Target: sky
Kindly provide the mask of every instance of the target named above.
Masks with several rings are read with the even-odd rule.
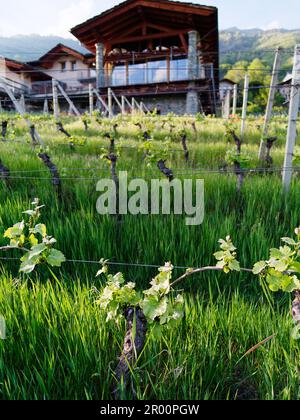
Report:
[[[120,3],[120,0],[9,0],[0,0],[0,36],[10,36],[24,34],[57,35],[67,37],[71,37],[69,32],[70,28]],[[265,29],[276,29],[280,28],[291,29],[300,29],[300,0],[206,0],[200,1],[194,0],[193,3],[210,5],[218,7],[219,11],[220,28],[238,27],[242,29],[258,28]],[[180,0],[189,2],[192,0]]]

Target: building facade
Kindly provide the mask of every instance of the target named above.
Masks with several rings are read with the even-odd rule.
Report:
[[[25,70],[30,69],[23,77],[19,72],[18,77],[24,84],[31,101],[37,106],[42,106],[44,101],[52,98],[52,79],[57,80],[80,109],[88,108],[89,86],[92,85],[105,100],[109,87],[118,96],[125,96],[130,100],[134,97],[138,101],[144,102],[148,109],[158,109],[163,115],[172,112],[179,114],[215,113],[219,97],[219,55],[218,12],[216,8],[166,0],[128,0],[115,7],[73,28],[71,32],[87,50],[86,55],[64,45],[59,44],[35,62],[23,64]]]
[[[96,56],[96,86],[100,93],[105,94],[107,87],[113,88],[117,95],[133,96],[139,98],[149,107],[160,107],[163,113],[170,112],[194,114],[201,112],[214,113],[216,109],[218,85],[219,52],[218,33],[218,12],[216,8],[164,0],[129,0],[75,27],[71,31],[88,50]]]

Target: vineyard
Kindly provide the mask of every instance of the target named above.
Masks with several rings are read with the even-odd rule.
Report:
[[[285,115],[274,116],[269,127],[266,158],[261,162],[258,157],[264,119],[248,116],[244,140],[239,136],[241,122],[238,116],[232,116],[229,121],[212,117],[141,114],[104,119],[96,111],[93,116],[75,117],[64,115],[58,122],[49,116],[30,115],[31,129],[13,113],[1,113],[2,135],[0,154],[1,195],[0,314],[6,322],[6,340],[0,340],[0,399],[88,399],[135,398],[144,400],[249,399],[299,399],[299,351],[297,313],[291,316],[294,292],[300,289],[299,280],[291,274],[299,272],[299,229],[299,206],[300,149],[294,156],[293,168],[285,168],[294,174],[289,194],[283,194],[282,177],[288,120]],[[205,186],[205,216],[201,226],[185,226],[185,215],[99,215],[95,206],[99,197],[96,186],[101,179],[112,178],[117,185],[119,171],[127,171],[129,179],[141,178],[150,183],[152,179],[203,179]],[[127,360],[119,359],[128,327],[139,345]],[[39,144],[35,132],[39,133],[44,145]]]

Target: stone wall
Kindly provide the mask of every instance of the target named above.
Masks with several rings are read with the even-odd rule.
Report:
[[[169,113],[174,113],[178,115],[182,115],[186,114],[186,95],[182,94],[182,95],[176,94],[178,95],[162,95],[150,96],[139,98],[139,101],[145,102],[144,103],[150,111],[156,108],[161,111],[161,115],[165,115]]]

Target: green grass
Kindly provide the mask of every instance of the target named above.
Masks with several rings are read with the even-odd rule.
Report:
[[[46,205],[42,217],[68,259],[99,261],[103,257],[119,262],[161,265],[170,260],[175,265],[197,267],[214,263],[213,254],[218,248],[217,239],[230,234],[238,248],[241,265],[250,268],[258,260],[267,258],[269,248],[279,245],[281,236],[290,236],[300,220],[299,213],[300,204],[299,179],[295,176],[290,194],[286,198],[282,194],[280,173],[273,175],[247,175],[241,195],[237,193],[235,175],[205,174],[191,172],[192,168],[218,169],[223,162],[228,146],[224,138],[225,127],[221,120],[209,119],[197,124],[197,136],[190,127],[191,120],[186,118],[170,119],[177,128],[170,134],[168,123],[164,129],[156,127],[157,121],[146,122],[137,117],[134,122],[139,121],[153,133],[157,144],[171,134],[173,148],[167,163],[179,177],[199,177],[205,180],[205,219],[202,226],[186,228],[184,216],[126,216],[118,226],[114,218],[98,215],[96,211],[96,182],[103,177],[109,177],[109,168],[99,157],[102,148],[109,142],[102,135],[111,129],[111,123],[104,120],[101,128],[95,121],[86,134],[82,123],[68,116],[64,120],[65,128],[74,135],[87,138],[86,144],[71,151],[63,135],[57,132],[53,121],[34,117],[35,123],[49,150],[49,154],[62,175],[63,203],[56,199],[49,174],[44,167],[29,144],[1,143],[0,159],[11,171],[11,190],[1,186],[0,225],[1,238],[5,229],[20,220],[22,211],[27,209],[32,198],[37,197]],[[149,342],[133,376],[138,399],[299,399],[299,343],[291,339],[291,321],[289,296],[275,296],[273,309],[267,304],[256,278],[243,274],[224,275],[219,273],[207,273],[192,278],[183,285],[186,291],[185,320],[175,330],[164,332],[162,339],[155,339],[150,333]],[[37,274],[28,280],[18,274],[18,263],[2,260],[2,275],[0,279],[0,313],[7,321],[7,341],[0,341],[0,399],[109,399],[113,379],[113,372],[124,336],[124,326],[107,325],[95,302],[94,288],[101,289],[101,281],[95,278],[98,265],[66,263],[61,270],[55,270],[57,280],[47,270],[39,268]],[[161,178],[156,166],[148,169],[142,159],[143,152],[138,150],[140,131],[130,120],[119,121],[118,139],[125,146],[118,161],[118,170],[128,170],[129,177]],[[250,117],[244,148],[253,156],[253,167],[258,166],[257,158],[261,121]],[[285,118],[275,118],[270,131],[280,137],[273,151],[274,165],[278,167],[283,164],[286,122]],[[155,269],[120,266],[112,270],[124,272],[127,280],[136,281],[139,288],[144,288],[155,274]],[[179,132],[186,120],[191,161],[188,166],[184,161]],[[275,338],[250,355],[240,360],[248,349],[273,334],[277,334]],[[16,140],[29,140],[22,121],[14,121]],[[91,168],[80,172],[74,168]]]

